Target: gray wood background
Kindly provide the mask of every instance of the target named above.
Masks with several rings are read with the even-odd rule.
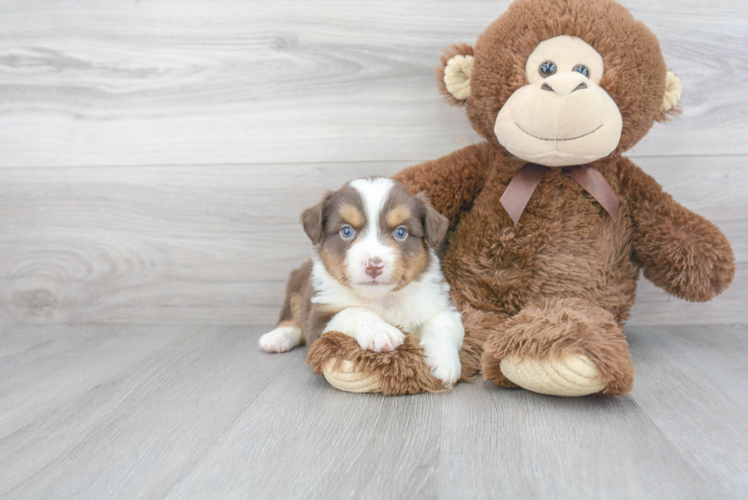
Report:
[[[627,333],[637,374],[635,391],[623,397],[557,398],[499,387],[482,379],[457,385],[451,393],[397,397],[351,394],[336,390],[304,365],[305,347],[277,356],[258,351],[257,340],[263,329],[251,326],[143,325],[0,325],[0,480],[0,496],[4,499],[266,499],[603,499],[744,499],[748,497],[748,390],[745,374],[748,338],[745,326],[631,327]]]
[[[509,1],[297,0],[276,1],[182,0],[1,0],[0,5],[0,322],[127,323],[133,322],[272,323],[278,310],[287,273],[307,257],[310,246],[298,224],[299,211],[317,201],[323,192],[357,176],[394,173],[405,166],[443,155],[477,140],[461,109],[448,107],[437,93],[432,71],[443,48],[456,41],[473,42],[486,25],[506,9]],[[748,23],[746,0],[626,0],[622,1],[659,36],[670,67],[681,77],[684,86],[683,117],[655,128],[629,155],[685,205],[715,221],[731,239],[739,263],[734,286],[712,303],[695,305],[675,300],[643,281],[630,324],[736,323],[748,320]]]

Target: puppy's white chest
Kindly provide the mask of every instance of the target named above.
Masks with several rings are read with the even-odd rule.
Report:
[[[431,315],[430,311],[426,312],[421,309],[413,309],[408,307],[409,304],[403,302],[400,297],[385,297],[381,302],[369,307],[381,317],[384,321],[405,331],[418,336],[421,327],[429,318],[424,313]]]
[[[442,311],[454,309],[449,299],[449,286],[444,280],[436,259],[418,282],[413,282],[401,289],[376,297],[361,297],[329,276],[321,262],[315,258],[312,279],[316,294],[312,302],[326,305],[335,309],[343,309],[353,307],[365,308],[374,312],[384,321],[418,337],[422,326]]]

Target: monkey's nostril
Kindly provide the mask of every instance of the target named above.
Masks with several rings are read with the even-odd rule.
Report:
[[[546,83],[543,83],[541,86],[541,90],[555,92],[551,86]]]
[[[586,89],[588,88],[587,84],[583,82],[584,83],[580,83],[572,92],[579,90]]]

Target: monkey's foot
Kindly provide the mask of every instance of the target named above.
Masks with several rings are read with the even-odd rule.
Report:
[[[554,359],[551,355],[543,359],[524,358],[514,355],[507,356],[500,361],[500,369],[504,376],[510,381],[518,386],[531,391],[544,394],[569,397],[589,395],[603,391],[608,384],[602,377],[595,364],[585,354],[577,354]]]
[[[372,352],[362,349],[354,338],[340,332],[333,331],[325,333],[310,346],[306,361],[318,375],[323,375],[332,386],[343,391],[362,393],[381,393],[386,395],[415,394],[425,392],[441,392],[449,389],[432,376],[430,369],[424,361],[423,350],[418,341],[410,335],[406,335],[404,343],[391,352]]]
[[[597,393],[620,395],[632,390],[634,372],[627,343],[621,330],[610,313],[591,303],[580,299],[566,299],[550,298],[539,304],[528,306],[507,321],[487,340],[481,362],[481,366],[484,378],[507,387],[520,387],[539,393],[560,396],[581,396]]]
[[[330,384],[337,389],[348,392],[361,393],[373,393],[382,392],[380,388],[380,376],[376,373],[367,375],[357,370],[353,362],[346,360],[340,360],[339,362],[334,359],[329,359],[325,364],[323,368],[323,375]]]

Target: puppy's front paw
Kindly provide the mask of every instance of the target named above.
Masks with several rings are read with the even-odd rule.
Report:
[[[301,333],[298,327],[287,326],[283,326],[261,336],[259,340],[259,344],[264,351],[271,353],[275,352],[280,353],[291,350],[301,342]]]
[[[436,345],[436,346],[421,344],[425,351],[425,361],[431,370],[432,375],[446,385],[451,385],[457,382],[461,374],[461,365],[458,351],[447,346]]]
[[[356,339],[361,347],[369,351],[376,352],[390,352],[404,343],[404,334],[397,328],[383,321],[378,321],[371,324],[362,326],[356,333]]]

